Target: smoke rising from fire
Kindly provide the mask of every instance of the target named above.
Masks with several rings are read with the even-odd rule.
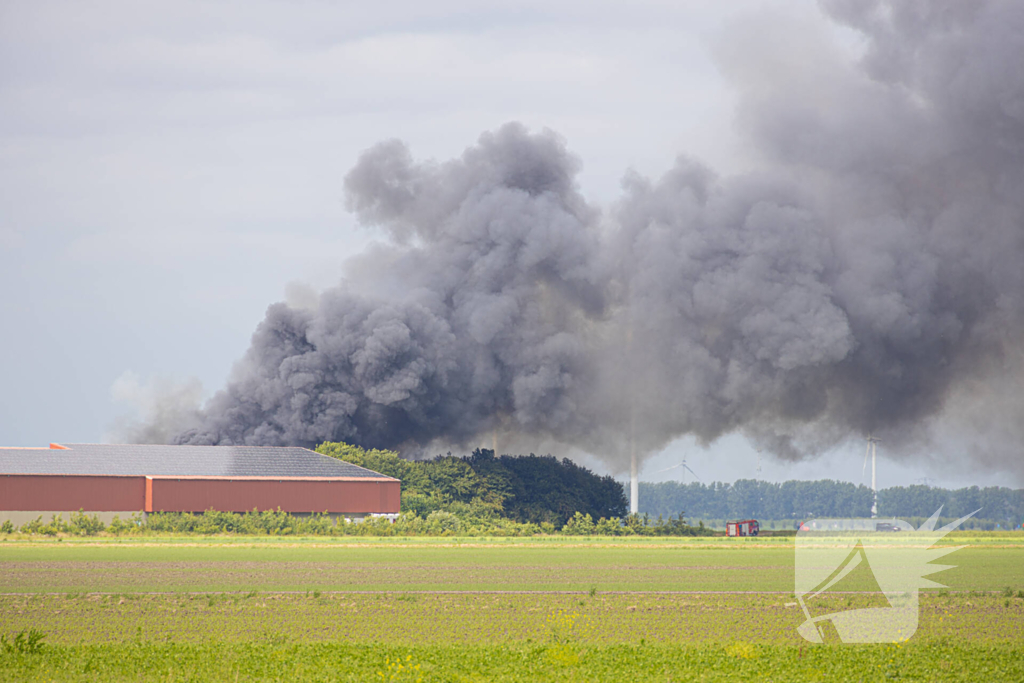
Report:
[[[365,152],[345,179],[346,202],[363,224],[380,226],[389,238],[354,260],[343,283],[302,305],[273,304],[227,385],[199,410],[179,411],[175,443],[301,445],[340,439],[368,446],[421,449],[437,443],[480,445],[495,431],[524,440],[555,440],[624,466],[631,439],[644,454],[688,433],[705,442],[738,430],[781,458],[800,459],[870,433],[883,437],[891,456],[927,451],[953,423],[980,462],[1024,476],[1017,434],[1024,411],[1012,388],[1020,386],[1024,289],[1024,104],[1024,6],[1009,2],[841,2],[822,5],[831,18],[863,34],[864,58],[853,65],[810,36],[790,35],[780,42],[762,25],[738,25],[718,49],[718,61],[739,92],[738,124],[757,158],[755,171],[727,178],[684,156],[659,180],[626,174],[621,199],[606,212],[586,202],[575,182],[581,163],[553,131],[533,132],[514,122],[484,135],[460,157],[444,162],[417,161],[400,141],[384,141]]]

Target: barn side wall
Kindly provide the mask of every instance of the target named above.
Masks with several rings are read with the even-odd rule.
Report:
[[[398,513],[400,508],[400,482],[396,480],[280,480],[164,478],[152,477],[151,506],[147,506],[147,511],[201,512],[210,509],[237,512],[273,509],[296,513],[326,512],[333,513]]]
[[[144,510],[145,477],[139,476],[26,475],[13,474],[0,474],[0,511],[44,511],[48,512],[85,510],[90,512]]]

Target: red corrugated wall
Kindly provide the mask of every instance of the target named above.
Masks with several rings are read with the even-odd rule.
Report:
[[[145,495],[145,477],[138,476],[26,475],[4,474],[0,476],[0,509],[12,511],[75,511],[82,509],[89,511],[120,511],[143,510]]]
[[[287,512],[398,513],[400,506],[400,481],[387,479],[353,480],[327,480],[172,478],[133,476],[34,475],[0,474],[0,510],[25,511],[136,511],[200,512],[210,509],[240,512],[254,510],[280,509]]]
[[[400,508],[400,482],[396,480],[314,480],[170,478],[152,477],[151,511],[184,511],[199,512],[209,509],[239,512],[254,510],[279,509],[288,512],[381,513],[398,513]]]

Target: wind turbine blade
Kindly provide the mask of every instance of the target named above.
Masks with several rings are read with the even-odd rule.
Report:
[[[701,481],[700,477],[687,465],[681,465],[692,474],[699,481]]]
[[[677,464],[659,471],[654,474],[658,474],[670,471],[677,468],[681,466],[682,465]]]

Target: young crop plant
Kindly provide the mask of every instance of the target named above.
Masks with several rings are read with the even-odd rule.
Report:
[[[0,650],[7,654],[23,654],[32,655],[40,653],[43,649],[44,645],[42,641],[47,635],[41,631],[33,628],[26,630],[20,631],[10,639],[5,635],[0,634]]]

